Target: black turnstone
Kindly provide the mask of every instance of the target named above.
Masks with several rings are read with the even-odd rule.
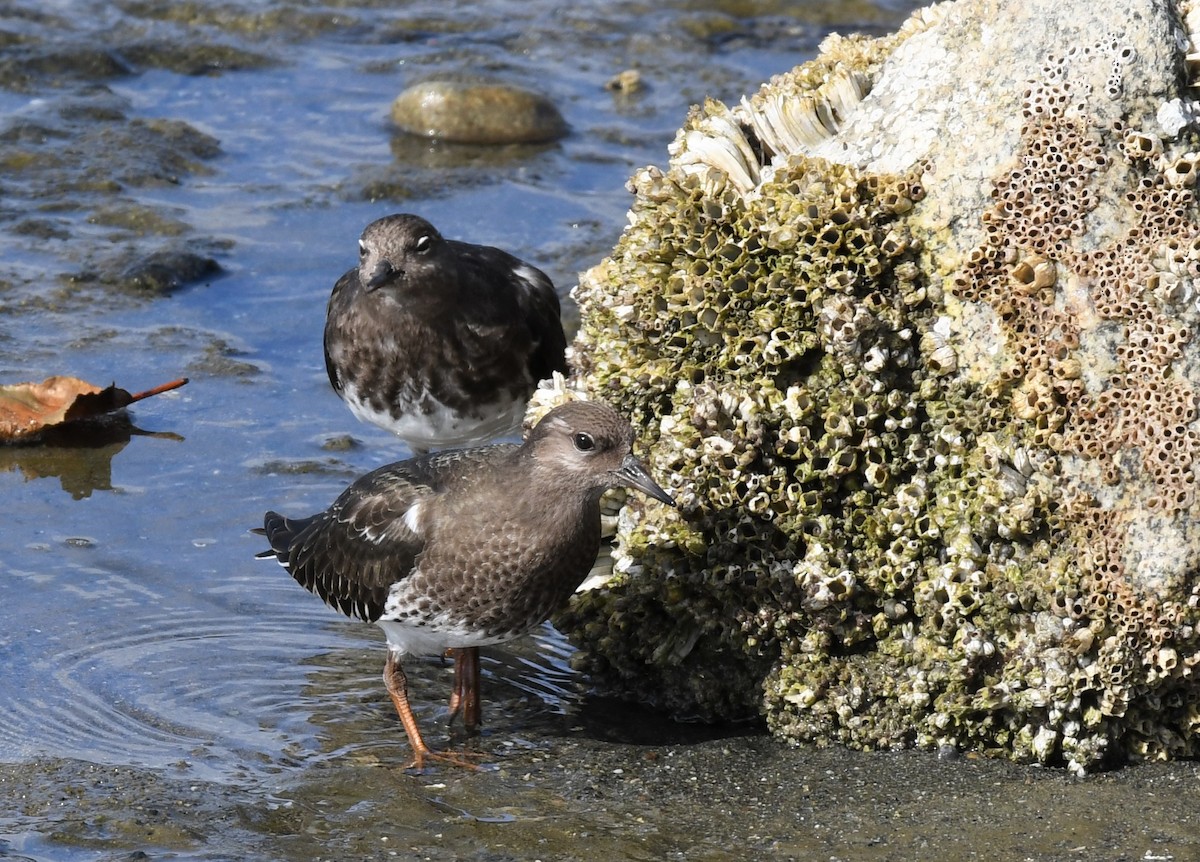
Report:
[[[550,410],[521,443],[441,451],[382,467],[352,483],[327,510],[309,518],[291,519],[268,511],[262,531],[273,549],[259,555],[277,558],[299,583],[345,614],[382,626],[389,645],[383,680],[410,740],[417,769],[431,756],[463,765],[458,757],[433,753],[423,741],[409,704],[401,659],[405,654],[471,648],[512,640],[540,624],[583,582],[596,558],[601,538],[599,499],[606,488],[632,487],[663,503],[675,504],[632,453],[634,434],[628,422],[607,406],[578,400]],[[463,664],[451,702],[451,709],[472,710],[470,667]]]
[[[359,265],[339,278],[328,303],[324,340],[326,367],[332,386],[358,418],[390,430],[407,443],[416,454],[443,447],[481,444],[518,429],[527,402],[538,382],[566,369],[566,342],[560,318],[560,304],[552,282],[542,271],[497,248],[444,239],[428,221],[412,214],[396,214],[373,221],[361,234]]]

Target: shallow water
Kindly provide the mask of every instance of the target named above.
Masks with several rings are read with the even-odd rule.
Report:
[[[414,852],[432,858],[744,858],[747,852],[798,858],[911,858],[918,847],[1011,848],[1013,858],[1073,858],[1070,842],[1031,841],[1017,810],[1003,809],[995,824],[949,841],[964,797],[1028,781],[1028,772],[996,764],[941,764],[925,756],[793,751],[774,744],[757,729],[684,727],[591,696],[567,666],[569,648],[550,630],[485,657],[485,734],[473,742],[493,767],[475,774],[405,776],[407,745],[380,683],[382,636],[372,628],[347,622],[300,589],[275,565],[252,559],[261,542],[246,532],[268,507],[302,515],[325,506],[356,474],[407,454],[401,443],[356,422],[328,388],[319,348],[325,301],[336,277],[354,263],[361,226],[388,211],[420,211],[450,236],[498,245],[544,267],[563,293],[611,248],[625,222],[627,177],[642,164],[660,163],[689,105],[710,95],[731,102],[808,56],[829,30],[891,30],[910,3],[636,2],[561,4],[550,0],[388,3],[20,2],[0,8],[0,383],[64,373],[137,390],[186,374],[188,386],[138,405],[130,422],[113,421],[51,446],[0,449],[5,522],[0,541],[0,785],[0,859],[127,858],[131,852],[171,858],[389,858]],[[559,105],[573,131],[556,145],[497,148],[435,146],[391,132],[389,101],[408,84],[439,74],[478,74],[541,90]],[[1140,795],[1163,786],[1171,805],[1139,819],[1159,831],[1147,839],[1133,821],[1079,838],[1095,858],[1142,858],[1143,851],[1197,859],[1194,799],[1169,788],[1197,777],[1186,765],[1102,785]],[[417,713],[440,745],[450,669],[434,657],[410,663]],[[137,277],[156,253],[197,268],[214,260],[224,272],[178,286]],[[1039,777],[1034,811],[1076,788],[1062,776]],[[635,66],[649,86],[637,95],[612,94],[603,83]],[[883,844],[838,838],[845,824],[878,823]],[[841,794],[857,780],[880,786],[880,798]],[[947,807],[922,820],[923,794]]]

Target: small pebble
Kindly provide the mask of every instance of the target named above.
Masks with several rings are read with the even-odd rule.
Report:
[[[635,69],[627,69],[617,74],[606,82],[605,89],[622,94],[630,94],[642,91],[645,87],[640,72]]]

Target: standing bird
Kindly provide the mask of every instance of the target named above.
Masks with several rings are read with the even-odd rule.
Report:
[[[552,409],[536,425],[522,443],[442,451],[381,467],[352,483],[324,513],[295,520],[268,511],[262,531],[272,547],[260,557],[276,557],[300,584],[346,615],[381,625],[389,648],[383,678],[414,752],[413,766],[420,769],[429,757],[466,765],[455,756],[431,751],[423,740],[410,706],[401,658],[410,653],[495,644],[518,637],[545,621],[585,579],[596,557],[601,537],[599,500],[604,490],[620,486],[634,488],[665,504],[675,504],[632,453],[634,433],[628,422],[607,406],[577,400]]]
[[[326,370],[333,388],[358,418],[396,433],[417,455],[441,447],[479,444],[516,430],[537,383],[567,369],[559,300],[551,280],[538,269],[497,248],[444,239],[428,221],[409,213],[381,217],[367,226],[359,239],[360,264],[340,277],[329,299],[324,336]]]

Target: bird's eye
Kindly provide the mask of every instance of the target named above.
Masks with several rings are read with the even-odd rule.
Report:
[[[576,432],[573,437],[573,442],[576,449],[581,452],[592,451],[595,447],[595,442],[591,435],[584,432]]]
[[[429,251],[432,245],[432,240],[429,234],[423,234],[417,238],[414,247],[417,252],[422,253]]]

